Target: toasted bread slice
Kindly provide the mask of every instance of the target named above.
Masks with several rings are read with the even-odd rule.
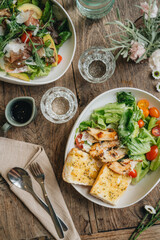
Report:
[[[117,140],[118,138],[117,132],[113,129],[109,128],[105,130],[98,129],[92,128],[88,128],[87,132],[92,136],[99,141],[110,141]]]
[[[126,176],[115,173],[111,170],[108,167],[106,163],[101,169],[91,189],[90,194],[97,198],[98,198],[107,203],[114,205],[118,202],[119,199],[126,190],[131,181],[131,177]]]
[[[69,153],[65,162],[62,175],[64,181],[68,182],[69,183],[79,184],[88,186],[92,186],[95,180],[102,165],[102,163],[98,160],[96,160],[93,158],[87,153],[80,150],[76,148],[73,148]]]

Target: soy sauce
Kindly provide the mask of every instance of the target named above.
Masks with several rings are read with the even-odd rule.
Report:
[[[23,123],[27,122],[30,118],[32,113],[32,108],[31,104],[25,101],[16,101],[13,105],[11,109],[11,115],[13,119],[14,120],[19,123]]]

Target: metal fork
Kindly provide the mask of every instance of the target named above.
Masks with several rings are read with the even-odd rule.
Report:
[[[59,237],[60,238],[64,238],[64,235],[61,224],[51,204],[46,191],[45,188],[45,183],[44,185],[45,177],[44,173],[43,171],[39,164],[37,163],[38,162],[34,163],[30,165],[30,169],[37,182],[39,183],[42,189],[44,197],[49,209],[51,217],[56,229],[57,233]]]

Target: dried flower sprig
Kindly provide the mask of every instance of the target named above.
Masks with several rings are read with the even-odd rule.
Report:
[[[144,208],[145,208],[147,212],[142,220],[130,237],[129,240],[136,240],[143,231],[147,229],[151,226],[153,226],[159,219],[160,221],[160,201],[159,201],[154,209],[152,206],[148,205],[145,206]],[[147,220],[147,224],[146,222]]]
[[[126,20],[125,23],[124,23],[119,20],[120,21],[116,21],[106,23],[109,25],[116,24],[117,26],[120,30],[121,31],[105,37],[111,37],[117,34],[119,34],[120,39],[119,41],[115,39],[111,38],[112,45],[113,46],[107,50],[113,51],[118,49],[119,50],[115,58],[117,59],[120,55],[121,55],[128,60],[131,59],[137,63],[151,56],[153,52],[160,48],[160,11],[157,6],[156,1],[157,0],[149,0],[149,4],[145,2],[140,5],[142,6],[138,6],[141,10],[143,14],[142,18],[142,22],[141,26],[136,27],[136,24],[129,20]],[[119,18],[119,14],[117,14],[118,16]]]

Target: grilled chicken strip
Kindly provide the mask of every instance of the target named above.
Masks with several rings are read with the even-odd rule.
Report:
[[[92,145],[93,144],[97,142],[97,140],[86,131],[82,131],[84,132],[80,132],[81,137],[80,138],[76,138],[75,144],[76,142],[77,147],[80,147],[77,145],[83,146],[81,148],[81,149],[86,152],[88,153],[89,152]],[[77,143],[78,141],[78,144]]]
[[[5,9],[0,9],[0,17],[9,17],[7,18],[11,17],[11,14],[9,9],[7,8]]]
[[[125,159],[120,162],[113,162],[108,164],[109,169],[110,169],[116,173],[120,174],[121,175],[128,175],[131,170],[134,169],[137,163],[143,161],[141,160],[135,160]]]
[[[92,146],[91,147],[90,152],[89,152],[92,157],[96,157],[102,161],[103,162],[111,162],[116,161],[122,158],[126,155],[127,152],[125,148],[120,148],[119,145],[120,144],[119,141],[113,141],[109,142],[97,143]]]
[[[91,135],[96,139],[99,141],[110,141],[117,140],[118,138],[117,132],[113,129],[109,128],[105,130],[103,130],[92,128],[88,128],[87,132]]]
[[[116,141],[105,141],[101,143],[95,143],[95,144],[91,146],[90,153],[90,154],[92,157],[96,157],[103,156],[104,152],[110,150],[112,149],[110,148],[117,147],[121,144],[120,143],[117,139]]]

